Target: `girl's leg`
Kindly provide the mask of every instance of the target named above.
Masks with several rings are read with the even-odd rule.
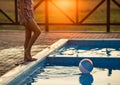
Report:
[[[31,38],[32,32],[28,27],[26,24],[25,29],[25,39],[24,48],[25,52],[27,47],[28,47],[28,43],[29,43]],[[24,60],[26,61],[28,59],[26,55],[26,53],[24,53]],[[30,53],[29,52],[29,54],[30,54]]]
[[[25,51],[25,56],[27,59],[27,61],[33,61],[37,59],[32,58],[31,54],[31,50],[32,46],[40,34],[41,33],[39,27],[36,22],[32,19],[30,20],[29,21],[27,25],[29,28],[27,29],[29,29],[33,32],[33,36],[32,34],[30,41],[29,39],[29,42]]]

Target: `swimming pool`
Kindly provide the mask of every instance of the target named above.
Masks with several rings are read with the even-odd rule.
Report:
[[[119,45],[120,41],[119,39],[96,39],[98,40],[92,39],[82,39],[84,40],[78,39],[70,40],[66,39],[62,39],[57,42],[44,50],[36,55],[36,56],[39,60],[40,61],[33,62],[26,65],[22,66],[21,72],[16,76],[15,75],[11,77],[11,75],[10,75],[8,80],[11,78],[13,78],[7,83],[3,85],[9,84],[7,85],[15,85],[19,84],[24,85],[57,85],[62,85],[66,84],[73,85],[92,85],[90,84],[97,85],[120,85],[119,79],[120,73],[120,43]],[[78,66],[79,63],[81,59],[85,59],[83,58],[88,58],[92,60],[94,64],[94,68],[91,74],[83,74],[79,71]],[[4,78],[2,79],[5,79],[5,75]],[[27,66],[27,70],[26,68]]]

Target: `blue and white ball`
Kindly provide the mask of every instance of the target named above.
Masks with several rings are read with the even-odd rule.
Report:
[[[90,73],[93,69],[93,62],[89,59],[82,59],[79,64],[79,70],[83,73]]]

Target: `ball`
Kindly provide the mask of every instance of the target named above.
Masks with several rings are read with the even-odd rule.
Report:
[[[93,62],[89,59],[82,59],[79,64],[79,70],[83,73],[90,73],[93,69]]]

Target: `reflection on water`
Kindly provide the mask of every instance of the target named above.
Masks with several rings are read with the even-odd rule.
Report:
[[[70,47],[66,48],[64,47],[60,49],[55,51],[55,52],[50,55],[51,56],[61,56],[59,55],[63,56],[66,55],[70,56],[85,57],[120,57],[120,48],[94,48],[86,47],[88,48],[84,47],[78,48],[74,47]]]
[[[92,85],[92,84],[94,80],[92,75],[90,74],[81,74],[79,78],[79,80],[80,84],[85,85]]]
[[[101,68],[96,68],[94,67],[93,71],[89,74],[84,74],[80,72],[78,67],[76,66],[69,66],[71,67],[65,66],[45,66],[47,67],[43,69],[39,69],[33,74],[28,77],[30,78],[27,78],[25,82],[20,85],[69,85],[67,84],[72,85],[94,85],[92,84],[97,85],[114,85],[115,82],[118,85],[120,84],[119,77],[120,79],[119,75],[120,77],[120,72],[119,68],[115,70],[111,69]]]
[[[111,76],[112,72],[112,69],[108,69],[108,76]]]

